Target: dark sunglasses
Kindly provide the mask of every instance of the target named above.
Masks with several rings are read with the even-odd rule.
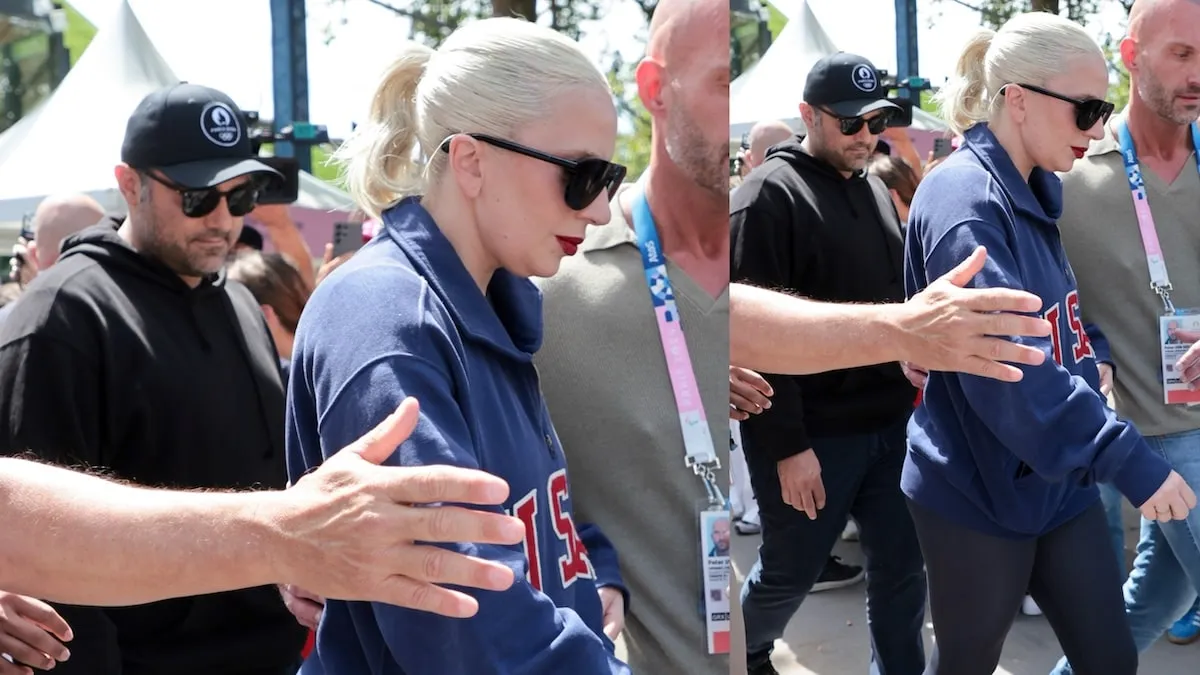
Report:
[[[858,134],[865,124],[872,135],[878,135],[882,134],[891,118],[890,114],[886,111],[869,120],[861,116],[855,117],[842,117],[826,109],[821,109],[821,111],[839,121],[841,133],[846,136],[852,136]]]
[[[1077,99],[1030,84],[1016,83],[1018,86],[1040,94],[1070,103],[1074,106],[1076,115],[1076,125],[1082,131],[1089,131],[1099,122],[1107,123],[1114,110],[1114,104],[1100,99],[1091,98],[1087,99]]]
[[[208,215],[216,209],[223,197],[226,201],[230,216],[242,217],[254,210],[262,187],[261,183],[253,178],[245,183],[227,191],[222,191],[215,187],[195,189],[181,186],[152,172],[146,173],[157,182],[179,193],[182,199],[182,212],[189,218],[200,218]]]
[[[607,191],[609,201],[613,198],[623,182],[626,172],[626,167],[597,158],[587,158],[576,160],[559,157],[510,141],[483,134],[471,133],[465,135],[497,147],[556,165],[563,169],[566,180],[564,200],[571,209],[581,211],[590,206],[601,193]],[[449,152],[450,138],[442,144],[440,149],[445,152]]]

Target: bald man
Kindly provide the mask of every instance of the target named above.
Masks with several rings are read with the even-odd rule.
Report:
[[[765,158],[767,150],[771,147],[791,138],[796,133],[785,123],[778,120],[757,122],[751,129],[748,136],[749,148],[745,155],[745,164],[749,172],[761,164]]]
[[[1059,222],[1062,239],[1079,287],[1083,323],[1097,325],[1109,342],[1110,364],[1102,364],[1102,388],[1121,417],[1131,420],[1190,486],[1200,486],[1200,407],[1164,403],[1163,358],[1160,340],[1165,304],[1146,282],[1154,277],[1141,237],[1123,155],[1135,157],[1145,188],[1145,198],[1162,253],[1162,261],[1174,307],[1200,307],[1200,233],[1194,220],[1200,209],[1200,166],[1194,145],[1200,136],[1200,0],[1138,0],[1131,9],[1129,34],[1120,43],[1120,56],[1131,77],[1130,100],[1125,112],[1109,121],[1105,138],[1095,142],[1064,178],[1064,214]],[[1143,520],[1134,570],[1125,585],[1126,612],[1138,650],[1148,648],[1184,614],[1172,638],[1185,642],[1200,638],[1200,621],[1192,607],[1200,577],[1200,513],[1194,510],[1187,520],[1165,523]],[[1125,559],[1120,495],[1102,488],[1116,555],[1124,571]],[[1200,385],[1200,343],[1196,343],[1180,359],[1166,359],[1178,381]],[[1064,659],[1055,673],[1072,673]]]
[[[577,256],[565,260],[557,276],[541,282],[545,297],[545,344],[536,356],[547,401],[572,469],[572,496],[578,519],[596,523],[620,550],[622,571],[633,601],[625,617],[624,644],[633,673],[729,675],[729,656],[709,653],[702,584],[700,510],[708,505],[705,483],[685,462],[687,452],[711,463],[713,482],[723,492],[728,491],[729,429],[727,422],[729,333],[728,153],[729,17],[727,0],[660,0],[651,23],[647,54],[636,70],[639,96],[652,117],[651,162],[640,183],[623,190],[612,203],[612,223],[591,229]],[[656,230],[690,358],[674,373],[669,373],[639,247],[638,227]],[[699,393],[698,402],[685,411],[693,421],[706,416],[685,445],[679,406],[672,389],[673,376],[681,377],[681,389]],[[717,642],[727,641],[729,628],[719,624]]]
[[[66,194],[48,197],[41,202],[35,211],[32,224],[33,240],[14,246],[13,275],[23,284],[29,284],[39,272],[53,265],[58,259],[62,241],[71,235],[99,222],[104,216],[104,210],[97,201],[85,194]],[[14,303],[7,303],[0,311],[0,321],[4,320]]]

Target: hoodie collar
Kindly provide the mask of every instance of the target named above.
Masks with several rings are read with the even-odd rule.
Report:
[[[417,197],[408,197],[384,212],[382,217],[387,234],[412,262],[414,267],[440,299],[456,325],[463,334],[517,360],[528,362],[541,345],[543,332],[541,293],[530,280],[500,269],[494,273],[485,296],[479,289],[455,250]]]
[[[993,177],[999,187],[1008,198],[1014,209],[1023,213],[1044,224],[1054,225],[1062,214],[1062,185],[1057,176],[1038,167],[1033,169],[1028,182],[1020,174],[1007,151],[1003,148],[986,123],[979,123],[964,133],[965,145],[977,158],[979,162]]]

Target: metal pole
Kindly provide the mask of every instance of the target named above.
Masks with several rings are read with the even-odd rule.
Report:
[[[919,67],[916,0],[895,0],[896,23],[897,79],[903,81],[917,75]],[[920,92],[912,93],[907,87],[903,87],[899,90],[901,96],[919,103]]]
[[[304,0],[270,0],[272,27],[274,117],[273,124],[276,132],[297,122],[308,122],[309,113],[308,106],[306,42],[306,20]],[[290,142],[276,142],[275,155],[296,158],[302,171],[311,172],[311,147],[303,144],[297,145]]]

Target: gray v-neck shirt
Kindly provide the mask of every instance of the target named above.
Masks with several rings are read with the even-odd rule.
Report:
[[[557,276],[536,281],[545,293],[545,344],[535,357],[548,407],[566,455],[576,521],[597,523],[617,549],[623,577],[632,595],[624,638],[632,672],[659,675],[727,675],[729,657],[707,655],[702,603],[698,509],[706,495],[701,481],[684,464],[684,447],[679,419],[635,235],[614,201],[611,222],[591,229],[576,255],[565,259]],[[723,491],[728,489],[729,435],[728,412],[729,298],[727,289],[715,299],[668,259],[668,269],[708,422],[722,466],[717,479]]]
[[[1097,324],[1109,341],[1116,372],[1114,396],[1117,413],[1133,422],[1142,434],[1156,436],[1200,429],[1200,406],[1165,405],[1163,395],[1158,319],[1163,313],[1163,304],[1151,289],[1148,267],[1118,141],[1112,131],[1118,120],[1114,118],[1104,139],[1093,142],[1084,158],[1077,161],[1070,172],[1061,176],[1064,184],[1064,214],[1058,223],[1068,258],[1077,278],[1083,322]],[[1200,308],[1200,176],[1193,153],[1175,180],[1169,184],[1142,164],[1145,188],[1172,287],[1172,300],[1177,308]]]

